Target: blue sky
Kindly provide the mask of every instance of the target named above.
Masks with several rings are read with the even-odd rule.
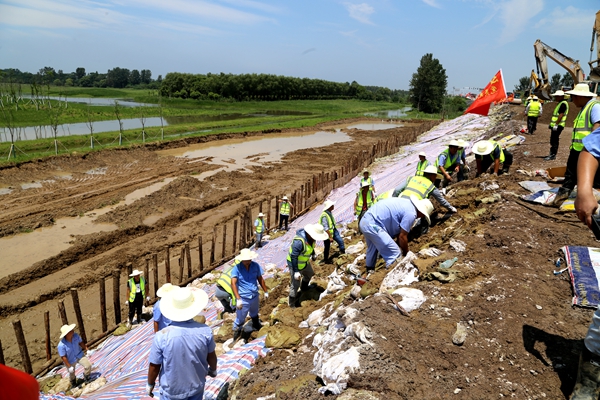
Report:
[[[498,69],[502,68],[508,90],[534,68],[533,44],[538,38],[567,55],[579,60],[587,75],[592,27],[600,2],[594,0],[309,0],[0,0],[0,68],[12,67],[34,72],[47,65],[70,73],[80,66],[92,71],[106,72],[109,68],[151,69],[153,78],[171,72],[206,73],[264,73],[331,80],[406,89],[424,53],[432,53],[442,64],[448,73],[448,91],[467,86],[484,87]],[[565,71],[556,64],[549,61],[550,74]]]

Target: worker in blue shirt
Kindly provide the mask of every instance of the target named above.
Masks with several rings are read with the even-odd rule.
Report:
[[[263,271],[259,264],[253,260],[259,255],[248,249],[242,249],[239,256],[235,258],[239,261],[232,270],[231,279],[233,292],[236,299],[236,318],[233,325],[233,337],[235,342],[241,336],[242,332],[242,327],[248,314],[251,316],[253,329],[258,330],[262,327],[258,316],[259,310],[259,300],[258,283],[263,290],[265,299],[268,298],[268,290],[262,275]]]
[[[176,290],[162,298],[161,305],[161,312],[172,321],[170,325],[155,334],[150,352],[146,394],[152,398],[156,380],[160,373],[160,400],[184,399],[191,400],[202,400],[207,375],[215,378],[217,374],[217,357],[215,351],[216,346],[211,329],[206,325],[193,320],[208,304],[208,295],[200,289],[186,287]]]
[[[162,314],[160,310],[160,299],[166,295],[174,290],[180,289],[179,287],[171,284],[172,283],[166,283],[160,287],[156,294],[159,299],[154,305],[153,310],[153,317],[154,331],[155,333],[169,325],[172,322]]]
[[[87,345],[83,342],[81,337],[73,329],[77,326],[74,324],[69,325],[63,325],[60,330],[61,330],[60,341],[57,347],[58,353],[68,370],[71,383],[74,387],[76,383],[75,366],[78,363],[84,367],[84,379],[89,382],[92,367],[91,363],[84,353],[89,351]]]

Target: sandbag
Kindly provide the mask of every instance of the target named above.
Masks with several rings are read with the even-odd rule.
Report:
[[[277,325],[275,326],[269,327],[267,335],[265,342],[265,346],[269,348],[280,348],[285,349],[292,348],[298,345],[301,341],[301,337],[299,332],[297,329],[287,326]]]

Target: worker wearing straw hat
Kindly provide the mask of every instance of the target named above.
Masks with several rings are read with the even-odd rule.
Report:
[[[456,172],[457,174],[456,178],[458,182],[462,180],[461,152],[459,152],[460,144],[458,140],[452,140],[446,149],[439,154],[435,164],[438,169],[438,178],[435,183],[437,187],[445,187],[455,179],[451,176]]]
[[[141,322],[142,312],[142,308],[145,297],[147,302],[151,299],[145,295],[147,287],[145,278],[142,276],[143,272],[136,269],[129,275],[130,278],[127,282],[127,289],[129,310],[128,319],[128,324],[137,323]],[[137,313],[137,318],[134,322],[133,317]]]
[[[206,325],[193,320],[208,304],[208,296],[202,289],[185,287],[167,294],[161,301],[161,312],[172,321],[169,326],[155,334],[150,352],[146,394],[152,397],[156,379],[160,375],[160,400],[183,399],[202,399],[207,375],[213,377],[217,376],[217,357],[215,352],[216,346],[211,329]]]
[[[373,192],[370,188],[369,182],[363,182],[361,188],[357,194],[355,200],[354,204],[355,214],[357,217],[359,224],[364,214],[375,202],[375,197]]]
[[[257,218],[254,223],[256,238],[256,247],[258,248],[262,247],[262,238],[264,234],[265,230],[264,213],[260,212],[257,217]]]
[[[411,195],[415,195],[420,200],[432,197],[443,207],[454,214],[458,210],[449,203],[441,192],[437,189],[433,183],[435,182],[437,174],[437,169],[432,165],[426,167],[423,171],[424,176],[417,176],[409,177],[406,182],[397,187],[393,190],[392,197],[410,198]]]
[[[374,180],[370,175],[370,173],[368,169],[364,169],[363,172],[363,176],[360,181],[360,187],[362,188],[364,183],[368,183],[369,187],[369,190],[371,190],[373,194],[373,197],[376,197],[375,193]]]
[[[92,367],[91,363],[84,353],[88,351],[87,345],[83,342],[81,336],[74,331],[76,324],[72,324],[70,325],[63,325],[60,330],[61,333],[59,339],[60,340],[57,347],[58,353],[69,373],[70,381],[74,387],[76,383],[75,366],[78,363],[84,367],[84,378],[87,382],[90,378]]]
[[[268,290],[262,276],[263,272],[261,266],[253,260],[257,258],[258,254],[248,249],[242,249],[236,259],[241,261],[235,265],[232,271],[232,287],[236,301],[236,318],[233,325],[234,342],[241,336],[243,325],[247,316],[250,315],[254,329],[258,330],[262,327],[259,317],[259,300],[258,283],[263,290],[265,299],[268,298]]]
[[[547,161],[555,160],[557,152],[558,152],[560,136],[565,127],[569,109],[569,104],[564,98],[565,94],[562,90],[558,90],[551,95],[557,103],[558,103],[553,112],[551,121],[549,125],[549,128],[551,132],[550,143],[550,152],[548,156],[543,159]]]
[[[531,100],[527,105],[524,113],[527,117],[527,133],[533,135],[537,127],[537,123],[538,117],[542,115],[543,109],[542,105],[539,101],[538,97],[534,95]]]
[[[500,170],[500,164],[502,164],[502,173],[508,174],[510,166],[512,165],[513,159],[513,155],[507,150],[502,148],[500,144],[492,140],[482,140],[474,143],[472,150],[475,155],[477,170],[476,177],[487,172],[492,167],[493,175],[498,175]]]
[[[427,156],[425,152],[421,151],[418,156],[419,156],[419,162],[418,160],[415,176],[423,176],[423,172],[426,167],[430,165],[430,163],[427,159]]]
[[[340,253],[343,254],[345,253],[345,247],[344,242],[336,226],[335,219],[333,216],[332,212],[334,208],[335,202],[327,200],[324,205],[322,215],[321,213],[320,222],[321,224],[328,235],[328,239],[324,240],[324,261],[327,263],[331,263],[331,259],[329,259],[329,253],[332,239],[338,244]]]
[[[289,201],[288,197],[284,195],[282,199],[280,201],[279,199],[280,207],[279,225],[278,229],[281,230],[282,227],[285,222],[285,228],[286,232],[288,229],[288,224],[291,211],[294,207]]]
[[[153,315],[154,331],[155,333],[169,325],[171,321],[161,313],[160,308],[160,304],[161,300],[160,299],[154,304],[153,311]],[[179,287],[171,284],[172,283],[166,283],[157,290],[156,296],[160,298],[165,296],[175,290],[179,290]]]
[[[287,264],[290,274],[290,289],[288,303],[291,308],[295,307],[298,300],[298,290],[308,291],[310,281],[314,274],[312,267],[309,260],[315,258],[314,249],[317,240],[323,241],[329,238],[322,225],[318,224],[306,224],[303,229],[298,230],[290,246],[287,258]]]

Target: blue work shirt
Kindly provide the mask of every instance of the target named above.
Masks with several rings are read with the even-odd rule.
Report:
[[[193,320],[181,322],[174,321],[164,329],[156,333],[154,337],[149,357],[149,362],[156,365],[161,365],[160,380],[161,398],[165,397],[169,399],[185,399],[199,394],[203,392],[209,368],[207,358],[208,354],[215,351],[216,347],[211,329],[207,325],[199,323]]]
[[[81,337],[75,332],[70,343],[64,336],[60,341],[57,347],[59,356],[61,357],[66,356],[69,364],[74,365],[78,360],[84,356],[83,350],[79,345],[82,341]]]
[[[258,295],[258,278],[262,276],[263,270],[257,262],[252,261],[248,269],[241,262],[236,265],[232,272],[231,278],[237,278],[237,285],[238,293],[242,299],[252,299]]]
[[[304,253],[304,245],[301,241],[294,238],[291,245],[291,256],[290,254],[291,262],[287,260],[287,265],[295,272],[299,272],[298,267],[298,257]],[[303,228],[296,231],[296,236],[302,237],[308,243],[306,232]]]
[[[370,215],[376,225],[384,229],[391,237],[395,237],[399,235],[401,230],[410,231],[417,217],[417,211],[411,200],[406,198],[391,197],[377,202],[366,212],[365,216]]]
[[[160,300],[159,300],[154,304],[153,313],[153,320],[158,323],[158,327],[160,331],[161,330],[170,325],[172,321],[163,315],[160,310]]]

